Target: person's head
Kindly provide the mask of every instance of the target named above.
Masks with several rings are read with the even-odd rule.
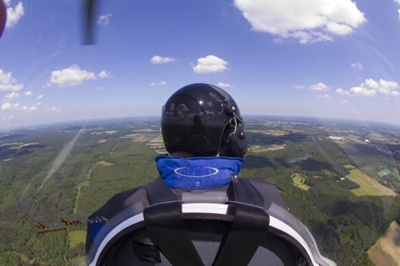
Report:
[[[236,157],[243,157],[247,150],[247,139],[244,131],[242,118],[238,106],[232,97],[226,92],[218,87],[207,84],[198,83],[188,85],[175,92],[167,101],[162,109],[161,127],[163,139],[167,151],[171,154],[183,153],[198,156],[214,156],[218,155]]]

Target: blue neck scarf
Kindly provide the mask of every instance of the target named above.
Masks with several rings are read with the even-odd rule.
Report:
[[[222,187],[229,184],[231,179],[231,175],[237,175],[240,170],[244,160],[243,158],[227,157],[220,156],[212,157],[196,157],[192,158],[172,157],[163,155],[155,157],[155,159],[160,176],[170,188],[189,189],[202,189]]]

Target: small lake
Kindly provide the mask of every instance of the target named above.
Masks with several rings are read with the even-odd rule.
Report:
[[[306,156],[293,159],[287,161],[288,164],[292,164],[298,161],[302,160],[304,161],[313,156],[309,155],[306,155]]]
[[[388,168],[385,168],[385,169],[379,172],[378,173],[379,176],[382,177],[390,174],[391,172],[392,171]]]

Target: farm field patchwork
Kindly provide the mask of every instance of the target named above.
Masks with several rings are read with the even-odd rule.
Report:
[[[60,219],[75,220],[66,217],[80,217],[84,219],[116,194],[147,183],[158,176],[154,158],[158,153],[166,153],[159,129],[160,120],[148,120],[140,118],[117,121],[89,122],[86,127],[65,125],[17,131],[12,135],[4,135],[0,142],[0,151],[6,172],[0,173],[0,213],[2,227],[0,238],[8,240],[0,243],[0,265],[20,265],[24,263],[40,265],[84,265],[85,225],[65,224]],[[290,130],[283,130],[289,122],[262,120],[257,116],[257,120],[247,119],[246,132],[249,139],[249,149],[240,173],[242,177],[263,179],[277,187],[294,216],[311,229],[316,241],[326,257],[333,260],[339,265],[351,265],[355,260],[359,260],[356,265],[372,265],[365,250],[369,249],[372,238],[382,236],[400,210],[400,197],[393,197],[400,188],[396,165],[400,165],[399,159],[377,149],[379,143],[362,144],[348,141],[339,144],[326,136],[350,136],[362,140],[369,129],[346,125],[342,127],[329,123],[323,127],[317,122],[291,124]],[[56,170],[49,171],[55,159],[75,137],[76,143]],[[48,180],[38,194],[37,189],[48,175]],[[400,144],[388,146],[393,151],[400,150]],[[388,168],[391,172],[380,177],[379,172]],[[11,184],[19,201],[11,193],[9,184]],[[400,258],[395,258],[390,262],[395,265]],[[47,217],[41,225],[39,217]],[[29,224],[36,230],[32,235]],[[343,247],[347,247],[347,252],[343,253]],[[29,215],[28,225],[25,215]],[[381,184],[391,187],[393,191]]]
[[[382,238],[380,238],[377,242],[368,252],[371,260],[377,265],[383,266],[400,265],[399,251],[400,239],[400,225],[396,222],[392,222],[392,223]]]
[[[394,196],[398,195],[395,192],[388,188],[382,185],[378,182],[365,174],[360,170],[358,169],[355,169],[351,170],[349,175],[345,176],[348,178],[359,185],[360,185],[360,188],[354,189],[350,191],[355,194],[357,196],[363,196],[367,195],[372,196]]]

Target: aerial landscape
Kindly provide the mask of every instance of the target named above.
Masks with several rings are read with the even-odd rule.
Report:
[[[309,228],[316,240],[323,255],[332,259],[339,265],[384,265],[381,261],[388,261],[394,265],[400,261],[396,248],[400,225],[400,185],[398,171],[400,160],[400,127],[388,124],[364,123],[348,120],[335,120],[295,117],[245,116],[245,128],[249,138],[249,150],[240,176],[246,178],[260,178],[272,183],[280,190],[292,213]],[[161,137],[158,116],[116,119],[54,124],[26,128],[0,133],[0,152],[3,168],[0,174],[0,210],[1,224],[0,237],[5,240],[0,245],[0,265],[84,265],[84,247],[87,223],[96,222],[87,219],[89,215],[101,206],[115,194],[147,183],[158,176],[153,157],[165,153]],[[108,219],[104,217],[94,217],[98,220]]]
[[[168,98],[179,89],[189,84],[204,83],[215,85],[227,92],[240,108],[249,145],[239,177],[262,179],[277,187],[294,216],[310,230],[322,255],[341,265],[400,265],[400,173],[400,0],[363,1],[359,0],[217,0],[190,1],[112,0],[60,0],[56,1],[0,0],[0,265],[85,265],[86,225],[93,223],[107,223],[108,216],[88,217],[114,195],[154,180],[158,175],[154,158],[166,153],[160,130],[160,113]]]

